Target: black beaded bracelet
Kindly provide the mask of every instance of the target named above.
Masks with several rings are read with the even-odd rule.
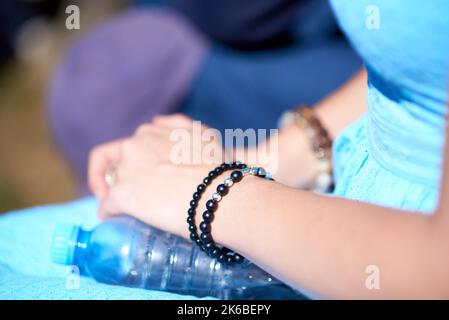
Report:
[[[270,174],[266,172],[263,168],[257,167],[250,168],[246,167],[232,172],[229,178],[225,179],[224,183],[217,186],[217,192],[212,195],[212,199],[208,200],[206,204],[206,210],[203,214],[203,220],[200,225],[201,234],[200,237],[200,241],[202,242],[204,251],[210,256],[217,259],[219,263],[224,263],[228,265],[232,265],[235,263],[241,263],[244,261],[244,257],[237,253],[225,247],[220,247],[216,245],[212,237],[211,230],[211,224],[214,218],[214,214],[218,207],[218,203],[222,198],[228,194],[230,188],[233,184],[242,181],[243,176],[249,174],[268,179],[273,180]]]
[[[188,225],[188,229],[190,233],[190,239],[198,245],[203,251],[206,250],[205,246],[199,236],[197,231],[196,222],[195,224],[196,209],[203,193],[204,193],[208,185],[210,185],[212,181],[224,172],[230,170],[241,169],[245,169],[248,165],[238,162],[231,163],[223,163],[219,166],[217,166],[214,170],[210,171],[208,175],[203,179],[202,183],[198,185],[196,190],[193,195],[193,199],[191,200],[189,205],[187,221]]]

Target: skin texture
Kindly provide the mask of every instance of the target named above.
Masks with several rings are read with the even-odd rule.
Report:
[[[315,194],[288,187],[305,181],[314,171],[315,162],[302,132],[295,128],[286,128],[279,135],[280,167],[288,167],[291,172],[301,172],[293,178],[280,169],[276,174],[277,183],[249,176],[235,185],[220,204],[213,225],[214,240],[242,254],[268,271],[291,285],[323,298],[449,298],[449,277],[447,273],[449,266],[449,162],[445,161],[444,176],[440,204],[434,215],[428,216],[386,208],[364,203]],[[181,115],[156,117],[150,124],[141,126],[134,136],[97,147],[91,154],[89,180],[91,188],[100,201],[99,213],[102,218],[125,212],[161,229],[187,237],[186,211],[196,186],[215,165],[173,165],[168,155],[173,144],[169,139],[170,132],[178,127],[191,128],[191,120]],[[365,75],[363,71],[337,92],[317,105],[317,112],[334,137],[348,124],[356,119],[366,108],[363,97],[366,84]],[[368,290],[365,285],[367,268],[370,264],[380,267],[380,290]],[[109,190],[103,181],[104,173],[111,164],[116,166],[116,182]],[[221,179],[208,188],[199,205],[201,209]],[[449,152],[446,147],[445,160],[449,158]]]

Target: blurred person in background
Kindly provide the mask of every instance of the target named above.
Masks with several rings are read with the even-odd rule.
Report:
[[[156,1],[140,0],[135,7],[106,22],[75,43],[70,49],[55,75],[49,96],[51,122],[56,140],[75,171],[83,193],[87,193],[87,162],[89,152],[96,144],[130,135],[138,125],[149,121],[156,115],[179,111],[218,129],[231,128],[274,128],[281,113],[295,105],[313,104],[340,85],[360,68],[361,62],[340,33],[327,1],[257,0],[246,1],[228,0],[222,1],[176,0]]]

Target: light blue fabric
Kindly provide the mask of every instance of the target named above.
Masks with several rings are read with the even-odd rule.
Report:
[[[406,2],[395,0],[334,0],[332,4],[342,27],[366,64],[368,73],[367,99],[369,108],[368,114],[344,131],[334,142],[334,156],[336,183],[335,195],[388,206],[424,212],[432,212],[437,204],[442,161],[442,148],[444,140],[444,130],[449,73],[449,2],[445,0],[436,0],[428,1],[412,0]]]
[[[71,203],[37,207],[9,213],[0,216],[0,299],[195,299],[194,297],[178,295],[170,293],[114,286],[98,283],[86,277],[81,277],[79,289],[66,289],[66,270],[64,266],[53,264],[50,260],[50,249],[54,227],[60,223],[71,223],[91,228],[98,223],[95,212],[97,204],[93,198],[86,198]]]

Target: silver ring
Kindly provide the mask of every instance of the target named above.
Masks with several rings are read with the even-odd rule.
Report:
[[[110,166],[106,171],[104,176],[104,180],[106,184],[109,188],[113,186],[115,184],[116,180],[116,166]]]

